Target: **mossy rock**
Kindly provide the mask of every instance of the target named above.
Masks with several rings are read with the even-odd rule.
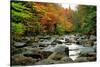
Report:
[[[53,53],[47,58],[51,60],[51,59],[54,60],[61,60],[61,58],[62,58],[66,55],[64,53],[56,52]]]
[[[63,61],[66,63],[72,63],[74,61],[70,58],[68,57],[64,57],[60,60]]]

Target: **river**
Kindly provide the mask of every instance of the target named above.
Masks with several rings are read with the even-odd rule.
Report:
[[[93,47],[84,47],[84,46],[72,43],[71,45],[66,45],[64,44],[60,45],[62,44],[58,44],[54,46],[50,45],[44,49],[42,50],[45,51],[49,51],[54,52],[55,51],[64,52],[64,48],[68,47],[69,49],[69,57],[73,60],[75,60],[79,55],[79,53],[85,53],[94,52],[95,51]]]

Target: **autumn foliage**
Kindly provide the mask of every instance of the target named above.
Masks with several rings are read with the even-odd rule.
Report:
[[[12,7],[11,5],[12,10],[11,11],[12,15],[11,16],[12,20],[13,31],[11,32],[21,33],[16,31],[15,30],[14,26],[13,24],[17,24],[15,26],[18,26],[19,22],[23,27],[21,28],[24,28],[23,33],[23,34],[28,35],[36,35],[41,33],[52,34],[56,34],[61,35],[63,33],[64,35],[66,31],[67,33],[76,32],[83,32],[81,33],[88,32],[93,32],[95,29],[95,25],[93,27],[90,25],[95,24],[96,21],[95,19],[96,17],[95,10],[94,12],[92,11],[88,12],[90,8],[91,11],[91,9],[95,9],[95,7],[91,8],[87,6],[81,6],[79,5],[77,9],[77,11],[73,11],[70,7],[69,5],[69,8],[64,8],[60,5],[62,4],[50,3],[45,3],[41,2],[43,3],[37,2],[25,2],[27,1],[23,2],[18,1],[16,2],[11,2]],[[94,30],[92,31],[89,30],[92,28],[94,28]],[[90,20],[93,20],[93,23],[91,23],[92,21]],[[90,16],[91,14],[91,17],[89,17]],[[83,15],[85,16],[82,16]],[[88,17],[87,16],[88,14]],[[78,28],[79,27],[81,28]]]

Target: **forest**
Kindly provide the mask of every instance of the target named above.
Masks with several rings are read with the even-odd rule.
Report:
[[[50,4],[46,3],[42,3],[26,2],[12,2],[11,5],[12,5],[11,8],[12,9],[11,12],[12,16],[11,14],[11,20],[12,18],[11,22],[12,28],[11,27],[13,35],[17,35],[22,36],[22,35],[29,36],[43,34],[52,34],[52,35],[54,34],[61,35],[69,33],[77,33],[88,34],[92,34],[96,35],[96,8],[95,6],[91,6],[90,8],[90,5],[86,6],[82,5],[77,6],[77,10],[75,11],[71,10],[70,6],[68,6],[70,7],[65,9],[58,4],[48,3]]]
[[[35,64],[35,62],[39,61],[43,60],[44,58],[44,56],[41,57],[41,55],[43,52],[41,51],[42,49],[47,47],[49,46],[40,45],[38,46],[42,46],[41,50],[40,49],[36,50],[34,50],[37,48],[32,48],[33,52],[35,51],[36,52],[39,51],[40,50],[40,55],[32,53],[32,54],[28,54],[31,52],[28,53],[24,51],[27,50],[29,51],[31,49],[30,46],[33,47],[37,42],[38,45],[40,40],[41,40],[40,36],[45,39],[49,39],[45,37],[47,36],[50,36],[52,39],[54,35],[59,37],[58,38],[58,39],[64,35],[70,35],[68,36],[75,35],[77,40],[75,40],[71,39],[71,38],[67,39],[66,44],[71,43],[84,44],[86,43],[85,47],[86,46],[88,46],[87,44],[89,44],[89,48],[92,46],[92,48],[95,42],[96,44],[96,10],[96,6],[90,5],[77,5],[76,10],[71,9],[70,4],[68,8],[61,7],[63,6],[59,3],[49,3],[41,2],[23,1],[11,1],[10,7],[11,5],[11,12],[10,10],[11,16],[11,57],[12,55],[11,60],[12,60],[11,64],[14,65],[28,65]],[[94,60],[94,55],[97,55],[96,54],[92,54],[93,57],[92,60],[93,61],[96,60],[96,56]],[[41,62],[40,64],[53,64],[48,62],[48,63]],[[47,55],[50,57],[51,52],[46,53],[44,52]],[[78,41],[78,37],[79,35],[79,39],[83,37],[81,36],[85,37],[83,39],[79,40]],[[19,57],[19,54],[24,55]],[[57,61],[51,61],[55,63]],[[70,62],[69,61],[70,60],[66,61],[66,62]],[[57,62],[60,63],[64,63],[62,62]],[[95,51],[96,53],[96,49],[95,47]],[[55,39],[57,40],[56,36]],[[87,57],[86,53],[85,56]],[[31,56],[32,58],[28,57]],[[34,58],[37,60],[32,59]],[[34,62],[33,62],[33,60],[36,61]],[[25,48],[26,46],[27,48],[27,49]],[[89,54],[88,54],[89,56],[91,55]],[[70,61],[71,62],[73,62],[74,61]],[[34,54],[34,57],[33,56],[33,54]],[[82,56],[83,58],[83,53]],[[91,60],[87,60],[90,61],[91,61]],[[71,37],[73,38],[75,37]],[[26,54],[23,54],[24,53]]]

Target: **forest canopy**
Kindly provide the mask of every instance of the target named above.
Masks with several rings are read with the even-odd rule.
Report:
[[[60,4],[54,3],[45,3],[35,2],[31,2],[23,1],[25,2],[19,1],[12,1],[11,4],[11,24],[12,28],[11,28],[13,35],[17,35],[22,36],[22,35],[27,36],[40,35],[45,34],[60,35],[72,33],[77,33],[88,34],[92,34],[96,35],[96,6],[86,5],[77,5],[77,10],[72,10],[69,5],[69,8],[63,8]]]

